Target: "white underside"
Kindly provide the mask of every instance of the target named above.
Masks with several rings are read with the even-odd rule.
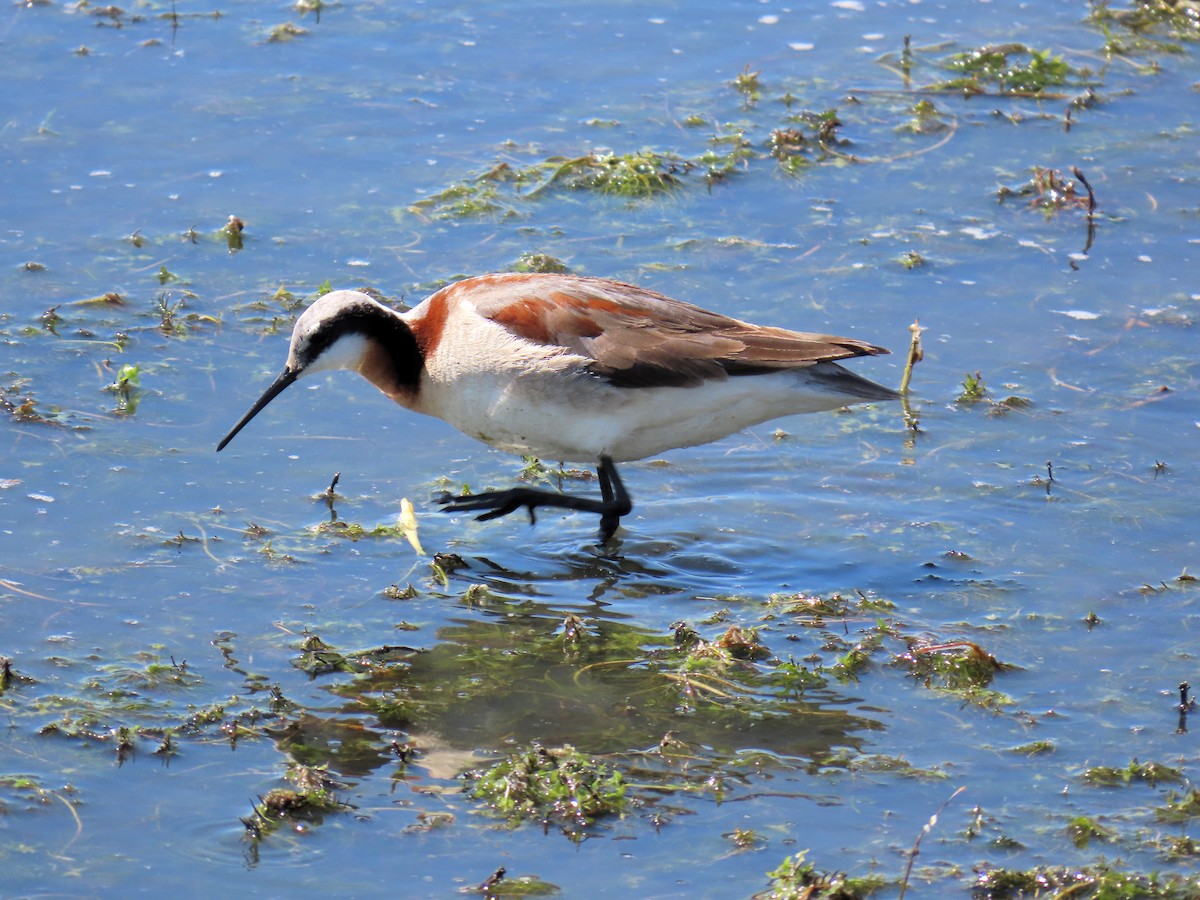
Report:
[[[780,416],[834,409],[849,401],[807,389],[801,372],[787,371],[773,374],[739,377],[692,388],[616,388],[597,382],[587,385],[579,384],[570,398],[563,398],[533,385],[514,382],[498,392],[478,386],[459,395],[459,410],[443,410],[443,418],[465,433],[501,450],[555,460],[592,462],[604,454],[619,462],[641,459],[670,449],[705,444],[740,430]]]
[[[858,399],[832,389],[806,369],[783,370],[766,374],[736,376],[691,387],[628,388],[614,386],[584,370],[587,359],[516,342],[507,346],[488,346],[468,355],[456,350],[453,360],[429,359],[417,409],[440,417],[464,433],[498,449],[553,460],[588,462],[606,455],[619,462],[646,458],[670,449],[703,444],[776,417],[838,408]],[[498,358],[512,363],[505,371],[495,371]],[[487,365],[471,366],[470,359],[487,360]]]

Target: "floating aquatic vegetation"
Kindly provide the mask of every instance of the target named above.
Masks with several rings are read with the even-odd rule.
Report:
[[[629,807],[630,799],[624,779],[619,771],[567,745],[548,749],[537,742],[513,753],[486,770],[468,773],[466,777],[471,783],[468,789],[472,797],[483,801],[493,810],[510,821],[531,821],[551,823],[580,831],[602,817],[620,815]]]
[[[1182,52],[1182,48],[1147,38],[1163,33],[1174,40],[1191,41],[1200,40],[1200,8],[1194,0],[1134,0],[1131,6],[1113,9],[1108,0],[1091,0],[1088,20],[1098,25],[1104,33],[1106,51],[1116,54],[1144,51],[1150,49],[1169,52]],[[1117,29],[1127,33],[1118,35]]]
[[[648,150],[627,154],[600,153],[569,162],[553,174],[545,187],[557,181],[572,189],[583,189],[629,199],[641,199],[664,193],[676,186],[679,173],[690,168],[690,164],[678,158]],[[535,196],[544,187],[540,187],[529,196]]]
[[[501,184],[523,178],[509,164],[503,162],[493,167],[483,174],[466,179],[411,204],[404,212],[421,217],[436,220],[452,220],[483,216],[502,218],[518,214],[517,209],[501,191]]]
[[[1066,830],[1073,844],[1080,849],[1085,849],[1094,841],[1105,843],[1113,843],[1117,837],[1116,832],[1102,825],[1093,818],[1086,816],[1076,816],[1068,822]]]
[[[290,22],[285,22],[271,28],[266,39],[267,43],[284,43],[292,41],[299,37],[307,36],[310,32],[303,27]]]
[[[1088,867],[1038,867],[1027,870],[1017,870],[986,867],[979,871],[973,887],[973,896],[990,900],[1016,900],[1027,897],[1069,897],[1073,900],[1098,900],[1110,898],[1143,898],[1147,900],[1188,900],[1197,896],[1200,882],[1192,876],[1145,874],[1121,870],[1102,864]]]
[[[738,169],[746,166],[755,155],[753,140],[747,137],[745,129],[736,124],[717,125],[715,133],[709,139],[710,147],[696,158],[696,165],[704,172],[704,181],[709,187],[731,175]]]
[[[760,71],[752,71],[748,64],[731,82],[736,91],[742,95],[746,106],[752,106],[758,102],[761,96]]]
[[[1036,756],[1055,752],[1056,746],[1053,741],[1047,740],[1037,740],[1010,748],[1009,752],[1027,756]]]
[[[969,641],[954,641],[943,643],[914,643],[907,652],[898,656],[896,661],[908,668],[910,674],[919,679],[927,686],[958,693],[973,699],[978,697],[992,682],[997,673],[1012,667],[1001,663],[976,643]]]
[[[766,874],[771,883],[766,891],[754,895],[754,900],[858,900],[870,897],[886,885],[886,880],[881,876],[852,877],[840,872],[824,872],[817,869],[815,864],[807,860],[807,851],[801,851],[787,857],[774,869]]]
[[[353,809],[351,805],[337,799],[333,792],[346,786],[331,776],[327,765],[315,766],[292,764],[284,777],[293,784],[294,788],[274,788],[258,798],[250,816],[241,819],[249,840],[258,842],[288,824],[305,823],[320,824],[327,814]]]
[[[986,397],[987,389],[980,372],[976,371],[975,373],[967,373],[962,383],[963,390],[955,400],[957,404],[967,405],[978,403]]]
[[[1166,796],[1164,805],[1155,810],[1155,819],[1161,822],[1176,824],[1188,824],[1200,819],[1200,789],[1191,788],[1183,791],[1169,791]]]
[[[665,152],[651,148],[630,152],[597,150],[575,157],[552,156],[523,164],[507,159],[417,201],[395,213],[439,221],[478,217],[505,218],[529,214],[529,204],[554,193],[588,192],[635,202],[654,200],[684,187],[694,173],[707,188],[750,166],[756,159],[774,159],[785,172],[795,175],[817,162],[854,160],[843,148],[849,144],[837,135],[842,123],[835,108],[821,111],[793,110],[795,96],[784,94],[786,109],[781,121],[765,126],[766,137],[756,142],[752,130],[763,127],[761,122],[728,122],[691,114],[680,123],[689,130],[710,126],[706,147],[696,152]],[[914,133],[931,134],[951,128],[927,102],[912,107],[914,120],[922,124]],[[756,72],[745,70],[734,81],[752,108],[763,89]],[[762,117],[761,111],[754,110],[754,119]]]
[[[216,233],[225,239],[229,252],[236,252],[244,248],[244,238],[245,222],[236,215],[230,215],[226,224]]]
[[[1042,95],[1049,87],[1058,87],[1081,79],[1081,73],[1058,56],[1053,56],[1050,51],[1034,50],[1018,43],[990,45],[952,55],[943,61],[943,67],[958,75],[955,77],[935,84],[933,89],[960,91],[967,94],[982,94],[992,92],[1003,94]]]
[[[930,99],[923,98],[911,106],[908,111],[912,115],[908,120],[897,126],[897,130],[915,135],[931,135],[940,134],[952,128],[951,124]]]
[[[1179,769],[1154,762],[1141,763],[1135,757],[1127,766],[1120,768],[1105,766],[1092,766],[1085,770],[1081,777],[1090,784],[1101,786],[1110,786],[1127,785],[1133,782],[1144,782],[1153,787],[1160,783],[1179,783],[1184,781],[1183,773]]]
[[[19,672],[13,667],[12,660],[7,657],[0,657],[0,696],[15,685],[26,685],[35,683],[34,679]]]
[[[295,667],[313,677],[339,672],[350,673],[367,673],[388,669],[411,658],[418,651],[409,647],[387,645],[357,650],[340,651],[314,634],[304,634],[299,646],[300,656],[292,662]]]
[[[0,388],[0,408],[15,420],[20,423],[53,424],[64,424],[53,415],[47,415],[38,411],[36,398],[25,389],[22,383],[19,382],[6,388]]]
[[[911,778],[936,781],[945,780],[948,776],[945,771],[937,767],[917,767],[904,757],[885,754],[858,752],[845,747],[837,747],[813,757],[808,768],[814,774],[825,774],[836,771],[886,773]]]
[[[512,266],[512,270],[518,272],[547,273],[569,273],[570,269],[563,261],[551,255],[543,253],[530,252],[522,254]]]
[[[1073,181],[1064,177],[1060,171],[1047,167],[1035,166],[1032,170],[1032,177],[1027,181],[1015,186],[1001,186],[996,193],[998,201],[1002,203],[1013,197],[1026,199],[1030,208],[1040,209],[1048,215],[1062,209],[1084,209],[1090,213],[1094,212],[1096,205],[1095,195],[1087,181],[1076,167],[1073,171],[1077,180]],[[1078,188],[1081,183],[1084,188],[1083,192]]]
[[[795,175],[812,164],[821,162],[832,155],[839,155],[835,148],[841,143],[836,130],[842,126],[835,109],[818,112],[804,110],[788,114],[786,127],[778,128],[772,131],[767,142],[768,154],[779,162],[780,167],[789,174]],[[742,153],[737,161],[750,158],[750,154]]]
[[[117,404],[113,411],[118,415],[132,415],[136,412],[140,399],[140,379],[141,371],[140,366],[133,364],[123,364],[117,372],[115,381],[106,386],[105,390],[115,394],[117,398]]]

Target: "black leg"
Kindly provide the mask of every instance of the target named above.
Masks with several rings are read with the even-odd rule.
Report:
[[[621,516],[627,515],[632,510],[632,502],[611,458],[602,456],[597,471],[604,505],[608,510],[601,513],[600,531],[602,540],[607,541],[617,529]]]
[[[452,496],[444,495],[439,499],[445,512],[473,511],[484,510],[476,519],[482,521],[505,516],[523,507],[527,508],[533,522],[537,507],[550,507],[597,513],[600,517],[600,534],[602,540],[608,540],[619,526],[620,518],[631,511],[632,503],[611,458],[602,455],[597,468],[597,473],[602,499],[587,498],[538,489],[521,487],[498,491],[489,491],[473,495]]]
[[[613,503],[615,496],[613,486],[611,481],[611,477],[617,477],[618,484],[620,484],[619,476],[616,476],[615,465],[607,457],[603,457],[597,469],[597,475],[602,497],[603,503]],[[607,459],[608,464],[607,468],[604,464]]]

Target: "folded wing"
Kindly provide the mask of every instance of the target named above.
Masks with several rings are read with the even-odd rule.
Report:
[[[838,359],[889,353],[886,349],[853,339],[754,325],[631,285],[600,279],[558,276],[543,282],[527,279],[512,282],[510,290],[498,290],[494,281],[486,298],[474,301],[477,311],[527,341],[559,347],[592,360],[590,371],[614,384],[627,387],[692,386],[711,380],[783,369],[808,367]]]

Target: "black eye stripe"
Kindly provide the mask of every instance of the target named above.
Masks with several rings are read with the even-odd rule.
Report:
[[[343,308],[336,317],[327,321],[309,335],[300,363],[302,369],[314,361],[340,338],[349,334],[356,334],[377,342],[388,351],[399,380],[406,384],[415,384],[423,367],[423,361],[411,331],[405,323],[387,309],[365,304]]]

